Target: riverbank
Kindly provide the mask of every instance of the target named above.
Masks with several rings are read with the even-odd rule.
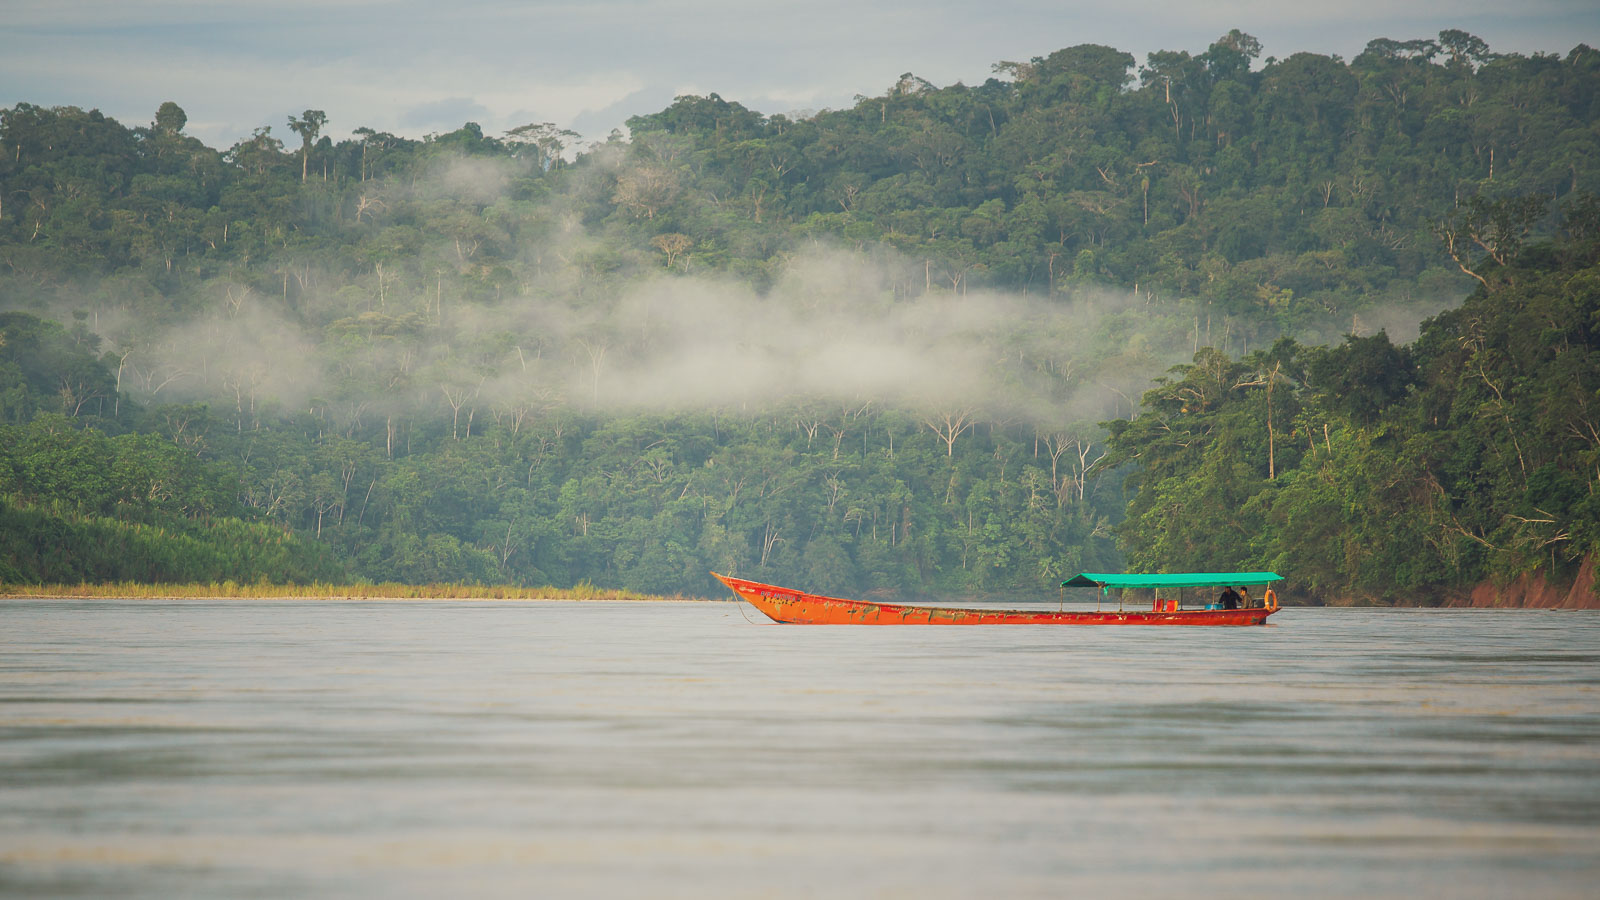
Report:
[[[569,588],[438,584],[414,585],[395,583],[367,584],[242,584],[226,581],[184,584],[101,583],[95,584],[0,584],[0,599],[228,599],[283,600],[315,599],[335,601],[368,600],[476,600],[671,603],[700,602],[734,602],[734,597],[701,597],[681,595],[656,595],[618,589],[604,589],[585,584]],[[1600,596],[1596,592],[1594,559],[1586,561],[1572,584],[1550,584],[1542,576],[1525,575],[1505,585],[1485,582],[1468,591],[1416,605],[1449,608],[1514,609],[1600,609]],[[1352,598],[1322,605],[1338,607],[1391,606],[1385,602]]]
[[[571,588],[498,586],[447,584],[412,585],[395,583],[367,584],[242,584],[226,581],[209,583],[175,584],[106,583],[98,584],[0,584],[0,598],[33,599],[259,599],[394,600],[553,600],[583,602],[706,602],[706,598],[677,595],[654,595],[624,590],[602,589],[584,583]]]
[[[1596,591],[1596,559],[1592,556],[1586,558],[1571,584],[1552,583],[1539,574],[1524,574],[1506,584],[1484,582],[1465,595],[1453,599],[1445,605],[1456,608],[1596,609],[1600,609],[1600,597]]]

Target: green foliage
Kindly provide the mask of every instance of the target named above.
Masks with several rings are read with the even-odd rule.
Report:
[[[1433,318],[1410,347],[1394,347],[1385,336],[1350,337],[1340,347],[1307,349],[1285,344],[1235,363],[1207,350],[1145,395],[1139,419],[1109,423],[1111,459],[1136,466],[1126,483],[1137,489],[1119,533],[1133,567],[1270,569],[1294,573],[1296,586],[1321,599],[1427,600],[1488,578],[1506,579],[1529,571],[1570,578],[1584,559],[1600,554],[1600,304],[1600,241],[1582,228],[1568,228],[1568,239],[1526,248],[1511,265],[1486,269],[1485,285],[1460,307]],[[1277,430],[1265,420],[1263,369],[1305,372],[1305,379],[1283,381],[1273,405]]]
[[[1307,364],[1310,380],[1344,417],[1361,425],[1372,425],[1387,407],[1404,398],[1416,382],[1416,371],[1405,350],[1394,346],[1384,331],[1370,337],[1350,336],[1344,344],[1312,351]]]
[[[68,416],[99,415],[115,409],[116,393],[114,380],[96,357],[101,338],[91,334],[80,320],[71,330],[24,313],[0,313],[0,422],[23,423],[46,411]]]
[[[1199,54],[1159,50],[1141,63],[1119,49],[1086,44],[998,66],[984,84],[938,87],[910,73],[851,107],[799,118],[765,115],[711,93],[629,121],[632,137],[589,144],[547,122],[487,136],[476,123],[416,141],[362,127],[336,142],[321,110],[289,118],[290,148],[266,126],[220,153],[183,133],[188,116],[170,100],[140,129],[74,107],[0,109],[0,310],[0,480],[16,526],[0,577],[72,578],[75,564],[40,543],[51,532],[185,548],[155,567],[254,580],[264,562],[227,573],[203,533],[220,523],[331,552],[352,575],[375,580],[502,582],[713,592],[707,568],[849,592],[948,594],[1043,590],[1073,569],[1117,566],[1113,526],[1133,567],[1303,566],[1316,596],[1439,589],[1484,575],[1569,566],[1595,544],[1594,238],[1600,230],[1600,54],[1496,54],[1464,31],[1418,41],[1375,40],[1353,61],[1300,52],[1262,62],[1260,41],[1235,29]],[[1088,337],[1052,333],[979,347],[1001,384],[1050,397],[1060,411],[928,410],[875,398],[831,406],[805,396],[691,413],[601,412],[604,370],[663,341],[633,290],[694,275],[749,287],[771,305],[809,311],[813,285],[784,282],[820,246],[872,267],[862,305],[941,299],[977,312],[990,288],[1096,314]],[[1088,389],[1138,394],[1137,372],[1180,346],[1193,355],[1102,436],[1073,404]],[[1392,304],[1446,305],[1473,287],[1482,291],[1399,348],[1385,334],[1338,339]],[[271,579],[305,579],[327,560],[295,550],[273,558]],[[1559,225],[1545,214],[1547,196],[1566,204]]]
[[[153,582],[272,581],[291,584],[340,579],[344,571],[327,547],[269,524],[231,519],[216,519],[182,528],[141,524],[117,518],[88,514],[60,504],[34,505],[0,498],[0,573],[10,583]]]

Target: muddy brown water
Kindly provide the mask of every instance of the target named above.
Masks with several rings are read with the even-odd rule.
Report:
[[[1600,878],[1600,612],[1562,611],[1287,609],[1265,628],[995,627],[784,627],[737,603],[99,601],[0,601],[0,896],[536,896],[771,897],[1183,896],[1188,897],[1586,897]]]

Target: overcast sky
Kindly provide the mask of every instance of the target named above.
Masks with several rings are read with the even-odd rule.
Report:
[[[1261,39],[1266,57],[1306,50],[1352,57],[1372,38],[1434,37],[1443,28],[1462,28],[1483,38],[1498,52],[1566,52],[1581,42],[1600,46],[1600,0],[1329,0],[1319,3],[1288,0],[958,0],[251,0],[0,0],[0,104],[73,105],[99,109],[128,125],[148,124],[162,101],[174,100],[189,114],[188,132],[223,149],[265,124],[292,143],[285,119],[309,108],[328,112],[328,134],[339,140],[361,125],[418,138],[477,121],[489,135],[529,122],[552,121],[597,141],[633,115],[661,110],[679,94],[715,92],[766,114],[848,107],[857,94],[880,94],[907,70],[938,85],[982,82],[999,60],[1024,60],[1079,43],[1106,43],[1138,58],[1160,48],[1198,52],[1234,26]]]

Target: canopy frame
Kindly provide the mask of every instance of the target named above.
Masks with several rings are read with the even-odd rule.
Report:
[[[1063,582],[1061,587],[1099,587],[1103,590],[1111,588],[1210,587],[1263,585],[1283,580],[1282,576],[1272,572],[1257,571],[1253,572],[1210,572],[1154,574],[1081,573]]]

